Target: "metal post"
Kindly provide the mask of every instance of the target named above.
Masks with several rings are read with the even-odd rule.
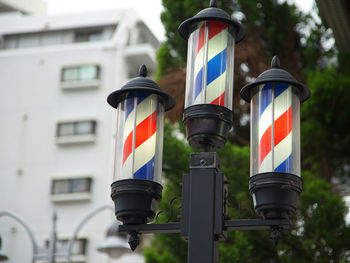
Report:
[[[49,247],[48,256],[48,262],[51,263],[55,263],[56,249],[57,234],[56,231],[57,215],[56,211],[53,212],[52,221],[52,231],[50,237]]]
[[[211,152],[203,152],[201,153],[192,153],[190,160],[190,175],[184,175],[184,187],[183,191],[187,193],[183,202],[187,204],[183,210],[183,218],[181,224],[181,232],[183,236],[188,239],[188,263],[214,263],[218,262],[218,236],[222,233],[223,219],[222,191],[223,183],[223,174],[219,173],[219,166],[217,153]],[[222,182],[218,188],[218,180]]]

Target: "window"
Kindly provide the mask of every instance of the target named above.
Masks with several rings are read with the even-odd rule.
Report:
[[[57,137],[68,136],[82,135],[91,134],[95,134],[96,122],[94,121],[77,121],[75,122],[66,122],[58,123],[57,130]]]
[[[95,65],[82,65],[84,66],[80,66],[63,68],[62,73],[62,82],[78,81],[95,80],[99,79],[99,66]]]
[[[76,121],[66,121],[58,122],[56,130],[56,143],[61,144],[84,143],[90,143],[95,141],[96,127],[96,121],[92,120],[80,120]]]
[[[73,178],[71,179],[55,179],[52,181],[52,185],[51,194],[54,195],[62,194],[83,193],[90,193],[91,189],[91,178]]]
[[[75,240],[75,241],[72,248],[72,255],[86,255],[87,249],[87,239],[81,238],[79,238]],[[61,253],[63,254],[67,253],[68,249],[69,239],[58,239],[56,242],[56,252],[57,254]],[[50,241],[48,239],[45,243],[45,247],[48,249],[50,245]]]
[[[103,33],[102,29],[89,29],[87,30],[81,30],[74,32],[74,42],[87,42],[98,41],[103,39]]]

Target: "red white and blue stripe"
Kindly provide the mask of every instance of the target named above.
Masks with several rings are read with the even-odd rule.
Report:
[[[125,115],[125,120],[123,146],[122,170],[124,174],[131,174],[134,179],[154,180],[154,167],[156,147],[157,114],[157,95],[148,93],[139,92],[137,95],[132,93],[129,94],[126,100]]]
[[[274,84],[265,84],[260,87],[259,102],[260,107],[259,112],[259,173],[275,171],[278,172],[292,173],[292,87],[287,84],[279,83]]]
[[[218,21],[200,22],[197,34],[197,44],[195,57],[194,76],[194,89],[193,104],[213,104],[225,106],[226,71],[227,46],[228,30],[227,24]]]

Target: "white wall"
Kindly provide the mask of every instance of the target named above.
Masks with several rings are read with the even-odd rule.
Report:
[[[58,238],[70,238],[74,229],[86,214],[96,207],[107,204],[113,205],[110,196],[110,185],[112,181],[115,123],[115,110],[106,103],[107,95],[114,90],[120,88],[127,79],[129,70],[123,53],[129,27],[136,18],[131,18],[119,25],[114,37],[109,41],[16,49],[0,50],[0,121],[1,125],[0,136],[0,210],[8,210],[19,216],[31,227],[40,246],[50,237],[52,213],[55,209],[58,215],[57,228]],[[88,238],[88,262],[144,262],[141,255],[126,256],[117,261],[110,260],[95,249],[104,238],[105,232],[114,218],[113,211],[104,211],[89,221],[80,233],[80,237]],[[0,232],[3,242],[3,250],[10,258],[9,262],[20,263],[30,262],[31,254],[31,243],[23,228],[10,218],[0,218]],[[88,174],[93,178],[91,198],[87,201],[72,201],[57,203],[51,201],[51,179],[71,177]],[[57,120],[75,119],[90,118],[97,120],[96,142],[67,145],[59,145],[55,142]],[[61,88],[61,70],[63,66],[89,64],[89,63],[101,65],[101,82],[98,88],[67,90]]]

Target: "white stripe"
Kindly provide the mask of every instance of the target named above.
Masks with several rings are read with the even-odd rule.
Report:
[[[287,159],[292,152],[292,132],[290,132],[286,137],[286,138],[281,141],[275,148],[274,146],[274,168],[277,168],[283,161]]]
[[[291,107],[292,103],[292,97],[291,86],[284,91],[284,92],[277,96],[274,100],[274,119],[276,120]]]
[[[261,139],[266,130],[272,125],[272,103],[270,103],[265,109],[259,120],[259,141],[258,139],[259,143]]]
[[[204,36],[204,43],[200,50],[198,52],[195,57],[194,74],[195,77],[201,69],[202,69],[206,62],[205,59],[205,51],[207,43],[207,33],[208,27],[206,26],[205,25],[203,34]],[[199,41],[199,36],[200,30],[202,26],[205,22],[202,22],[198,24],[198,28],[196,34],[195,39],[197,39],[196,45],[196,49],[197,49]],[[197,50],[194,51],[197,52]]]
[[[259,168],[259,173],[267,172],[271,172],[272,170],[272,152],[270,151],[265,157],[265,158],[261,164]]]
[[[122,166],[121,172],[120,176],[118,173],[118,180],[119,178],[123,179],[127,178],[128,179],[133,177],[132,166],[132,152],[125,161],[123,165]]]
[[[138,125],[139,124],[153,113],[157,108],[157,96],[156,94],[152,94],[145,99],[139,104],[138,103],[137,108],[136,125]]]
[[[126,120],[125,121],[124,128],[123,141],[124,143],[127,137],[134,129],[134,124],[135,110],[133,109],[129,114]]]
[[[226,83],[226,71],[216,79],[210,83],[207,87],[206,96],[206,103],[210,103],[218,97],[225,91]]]
[[[226,28],[209,40],[208,49],[208,61],[209,61],[214,57],[224,50],[227,46],[227,41],[228,33],[227,28]]]
[[[205,43],[203,46],[196,56],[195,59],[194,72],[194,76],[197,76],[198,72],[202,69],[205,63],[205,56],[204,52],[205,48]]]
[[[135,150],[135,155],[134,172],[138,171],[138,170],[155,156],[156,146],[156,134],[155,132],[152,136],[137,148]]]

